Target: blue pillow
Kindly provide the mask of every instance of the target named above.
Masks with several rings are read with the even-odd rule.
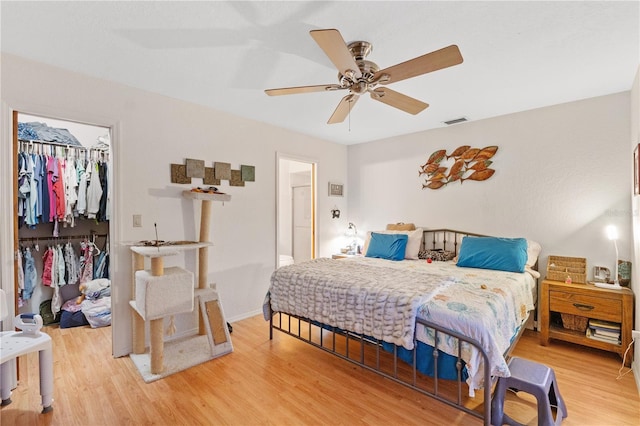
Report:
[[[525,265],[527,260],[527,242],[525,238],[471,237],[466,235],[462,241],[458,259],[457,266],[497,270],[512,272],[524,272]]]
[[[403,260],[405,257],[405,252],[408,239],[408,235],[404,234],[391,234],[371,233],[371,237],[365,257],[379,258],[397,261]]]

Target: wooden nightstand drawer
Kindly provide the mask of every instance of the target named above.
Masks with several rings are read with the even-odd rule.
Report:
[[[622,313],[622,300],[610,299],[580,294],[571,293],[560,291],[549,291],[550,302],[550,311],[565,313],[616,322],[622,322],[621,311]]]

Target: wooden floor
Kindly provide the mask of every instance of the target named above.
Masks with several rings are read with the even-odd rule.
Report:
[[[93,329],[87,327],[70,329],[46,328],[53,340],[54,350],[55,392],[52,413],[40,414],[37,353],[22,357],[20,365],[21,383],[12,395],[13,403],[0,410],[1,425],[234,425],[442,425],[475,425],[481,422],[448,406],[283,334],[276,333],[272,342],[268,337],[268,324],[259,315],[233,324],[233,353],[155,382],[146,384],[128,357],[114,359],[111,355],[111,328]],[[640,425],[640,397],[631,372],[617,381],[621,360],[617,355],[555,341],[547,347],[539,346],[537,333],[527,331],[515,349],[515,355],[544,363],[554,368],[569,414],[563,425]],[[531,398],[510,396],[505,410],[518,420],[527,424],[536,424],[536,408]]]

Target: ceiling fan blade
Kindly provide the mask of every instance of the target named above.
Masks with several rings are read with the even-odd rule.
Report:
[[[343,122],[359,98],[359,96],[355,94],[350,94],[344,97],[343,97],[330,118],[326,124],[332,124],[339,123]]]
[[[305,86],[284,88],[268,89],[265,90],[265,93],[270,96],[275,96],[295,94],[315,92],[328,91],[340,90],[346,88],[339,85],[333,84],[326,84],[324,85]]]
[[[378,88],[370,92],[371,98],[411,114],[415,115],[427,108],[429,105],[423,102],[387,88]]]
[[[360,78],[362,74],[352,55],[348,49],[344,40],[339,31],[335,29],[325,29],[323,30],[311,30],[310,34],[340,72],[342,74],[347,76],[350,70],[356,78]]]
[[[445,68],[462,63],[463,59],[457,45],[452,45],[444,48],[401,63],[376,72],[374,76],[374,81],[379,81],[380,84],[387,84],[392,83]],[[388,75],[389,79],[380,78],[385,74]]]

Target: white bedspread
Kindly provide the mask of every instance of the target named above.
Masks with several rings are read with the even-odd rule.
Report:
[[[427,330],[422,326],[415,327],[416,316],[461,333],[478,341],[488,355],[493,376],[509,377],[509,372],[503,354],[530,311],[534,308],[533,295],[535,280],[527,273],[515,273],[458,267],[451,262],[434,262],[430,264],[422,260],[406,260],[398,262],[368,258],[350,258],[341,260],[319,259],[280,268],[271,276],[270,303],[273,310],[301,316],[412,349],[414,329],[418,340],[434,346],[433,330]],[[462,357],[467,365],[470,395],[483,386],[484,365],[481,355],[469,345],[462,344]],[[438,347],[446,353],[457,356],[457,340],[440,335]]]

